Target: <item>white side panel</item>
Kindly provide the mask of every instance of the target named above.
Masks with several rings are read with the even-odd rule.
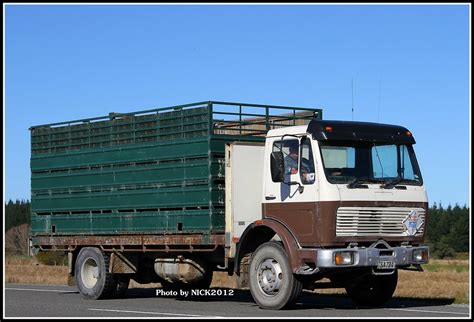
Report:
[[[232,241],[233,219],[232,208],[232,183],[231,158],[232,148],[230,144],[226,144],[225,149],[225,245],[227,253],[226,257],[232,257],[236,250],[231,249]]]
[[[380,183],[376,184],[367,184],[368,189],[353,189],[347,188],[347,185],[336,185],[339,189],[341,197],[341,200],[348,201],[358,200],[379,201],[415,202],[428,202],[426,192],[424,186],[415,186],[405,185],[406,190],[392,189],[384,189],[380,187]]]
[[[240,237],[247,226],[256,220],[262,218],[262,207],[261,203],[262,197],[263,166],[264,150],[264,145],[256,144],[242,143],[236,142],[231,145],[232,149],[231,157],[232,181],[232,192],[231,199],[233,222],[233,231],[232,237]]]

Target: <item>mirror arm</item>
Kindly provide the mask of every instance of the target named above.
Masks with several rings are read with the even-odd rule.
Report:
[[[300,194],[303,193],[304,189],[304,185],[303,187],[299,182],[295,181],[291,181],[289,182],[282,182],[283,184],[292,185],[298,185],[298,191]]]

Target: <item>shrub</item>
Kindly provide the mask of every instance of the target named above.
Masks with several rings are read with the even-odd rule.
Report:
[[[67,265],[68,262],[67,253],[63,252],[58,252],[49,251],[45,252],[39,252],[36,256],[39,262],[45,265],[49,265],[60,266]]]
[[[12,227],[6,232],[5,237],[5,252],[9,254],[24,255],[28,254],[28,238],[29,224],[23,224],[21,225]]]
[[[434,246],[432,251],[433,257],[441,259],[448,258],[454,258],[456,254],[455,250],[446,243],[442,241],[433,245]]]

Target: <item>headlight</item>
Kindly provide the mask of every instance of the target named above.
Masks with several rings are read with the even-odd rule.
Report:
[[[422,262],[427,263],[429,258],[428,249],[418,249],[413,251],[413,261],[418,262]]]
[[[338,252],[334,253],[334,264],[337,265],[352,265],[354,261],[354,259],[353,252]]]

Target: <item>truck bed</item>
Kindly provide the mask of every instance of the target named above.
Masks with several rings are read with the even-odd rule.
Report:
[[[122,114],[113,113],[104,117],[30,127],[32,144],[31,157],[32,231],[33,236],[110,236],[126,234],[130,236],[165,234],[203,234],[220,236],[225,230],[225,166],[224,161],[225,143],[235,141],[262,142],[268,129],[283,126],[308,123],[319,110],[299,108],[249,105],[237,103],[213,102],[203,102],[193,104]],[[251,109],[252,113],[242,113],[243,106]],[[272,115],[272,110],[278,110],[279,116]],[[259,114],[253,111],[258,108],[264,111]],[[36,238],[39,245],[46,240]],[[288,113],[282,117],[281,111]],[[144,244],[142,239],[138,244]]]

